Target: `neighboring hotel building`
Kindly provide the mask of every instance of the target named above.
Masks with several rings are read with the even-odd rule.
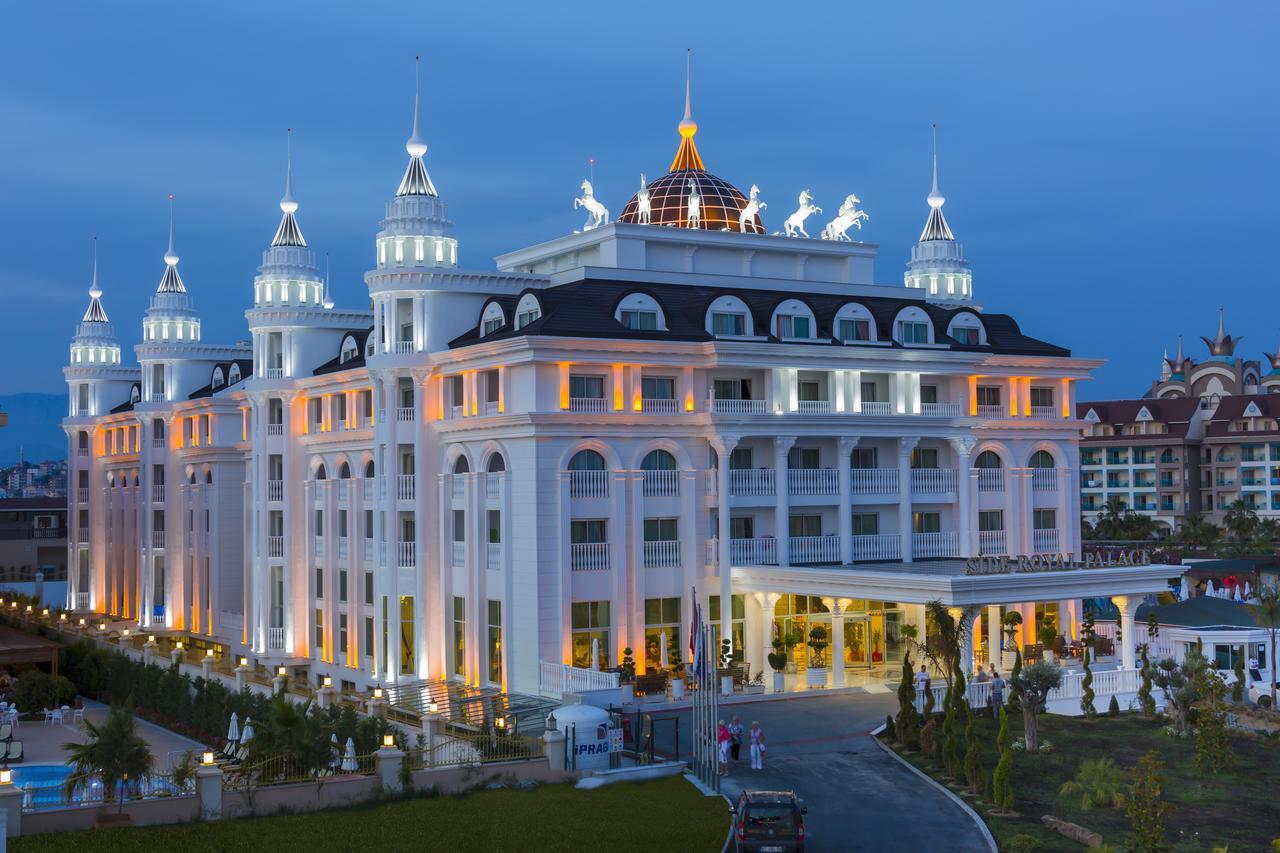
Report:
[[[770,235],[741,192],[704,170],[687,112],[673,169],[630,200],[620,217],[498,258],[498,271],[462,269],[446,205],[427,173],[416,113],[407,169],[376,235],[370,311],[336,309],[299,227],[290,183],[281,204],[283,216],[252,285],[244,283],[252,345],[207,344],[172,243],[135,352],[139,366],[125,366],[95,282],[67,366],[72,518],[70,606],[123,619],[355,687],[446,677],[533,693],[544,662],[615,665],[627,646],[646,670],[688,638],[692,591],[756,672],[764,668],[773,625],[830,625],[833,655],[852,669],[890,666],[901,654],[900,625],[921,622],[924,602],[986,605],[974,652],[996,635],[1001,606],[1022,608],[1029,639],[1038,613],[1078,609],[1078,598],[1165,589],[1163,569],[1146,567],[967,576],[959,557],[1078,552],[1078,422],[1072,418],[1076,382],[1099,364],[1024,334],[1012,318],[979,308],[967,263],[944,218],[935,174],[927,223],[901,287],[874,283],[875,244]]]
[[[1161,378],[1152,385],[1149,398],[1078,403],[1075,411],[1086,425],[1081,448],[1081,511],[1091,521],[1110,499],[1118,497],[1131,509],[1151,515],[1164,532],[1173,531],[1188,513],[1197,513],[1220,525],[1227,506],[1241,498],[1263,517],[1280,517],[1280,370],[1280,354],[1267,356],[1268,372],[1262,373],[1261,362],[1241,359],[1233,354],[1240,340],[1226,334],[1220,312],[1217,336],[1204,339],[1211,356],[1202,363],[1184,356],[1180,340],[1176,357],[1163,359]]]

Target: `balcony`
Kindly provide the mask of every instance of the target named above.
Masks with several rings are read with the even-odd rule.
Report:
[[[396,476],[396,490],[397,500],[404,501],[412,501],[416,499],[416,476],[412,474],[401,474]]]
[[[681,549],[679,540],[663,540],[661,541],[644,541],[643,546],[643,564],[645,568],[678,568],[681,564]]]
[[[89,489],[85,487],[79,487],[76,492],[77,498],[77,503],[84,504],[89,502]]]
[[[89,449],[86,447],[78,447],[77,450],[77,456],[81,458],[87,458],[89,455]]]
[[[912,534],[912,559],[951,558],[959,556],[958,534],[953,531],[948,532],[928,532]]]
[[[151,447],[158,449],[164,449],[166,446],[166,440],[163,436],[152,437]]]
[[[776,494],[776,485],[775,470],[770,468],[762,469],[734,469],[729,471],[730,487],[730,494],[734,496],[772,496]]]
[[[978,468],[978,492],[1005,492],[1005,473],[1003,468]]]
[[[778,565],[777,544],[776,539],[772,537],[756,537],[758,538],[730,539],[730,560],[733,565]]]
[[[166,535],[165,531],[152,531],[151,542],[151,546],[154,548],[164,548],[166,544]]]
[[[611,472],[604,470],[578,470],[580,471],[568,471],[569,479],[570,496],[578,498],[608,498],[610,493]]]
[[[267,495],[266,497],[268,501],[283,501],[283,480],[267,480]]]
[[[1059,553],[1059,530],[1055,529],[1033,529],[1032,544],[1034,554],[1054,554]]]
[[[485,401],[482,405],[482,414],[485,416],[495,416],[501,413],[500,407],[498,401]]]
[[[1002,530],[993,530],[989,531],[979,531],[979,555],[984,556],[1004,556],[1008,554],[1006,531]]]
[[[466,560],[466,543],[461,541],[455,541],[451,543],[451,565],[454,567],[460,567],[465,566]]]
[[[501,569],[503,564],[503,551],[501,542],[490,542],[486,544],[486,568],[495,570]]]
[[[789,494],[795,496],[826,496],[839,494],[839,472],[835,469],[788,469],[787,473]]]
[[[901,540],[899,534],[865,534],[852,536],[852,543],[851,560],[856,561],[892,561],[901,559]]]
[[[913,468],[911,472],[911,485],[913,494],[945,494],[957,492],[958,474],[957,469],[943,468]]]
[[[396,420],[399,422],[414,422],[416,419],[416,410],[411,407],[397,407],[395,411],[396,413]]]
[[[669,399],[665,398],[644,398],[641,402],[641,412],[645,414],[670,415],[675,415],[680,413],[678,401],[673,398]]]
[[[642,489],[643,497],[678,497],[680,493],[680,486],[681,472],[677,470],[651,470],[643,472]]]
[[[266,434],[269,436],[283,436],[283,423],[268,423],[266,426]]]
[[[1032,468],[1032,489],[1035,491],[1052,491],[1058,489],[1058,470],[1055,468]]]
[[[401,568],[412,568],[416,567],[416,542],[412,541],[402,541],[397,543],[397,566]]]
[[[606,413],[608,410],[607,400],[602,397],[589,397],[585,398],[579,397],[570,397],[569,402],[568,411],[572,412],[587,413]]]
[[[851,469],[851,495],[896,495],[899,491],[899,470],[894,468]]]
[[[283,627],[277,627],[273,626],[268,628],[267,633],[267,641],[268,649],[272,651],[283,651],[285,648],[285,633]]]
[[[978,417],[987,418],[1003,418],[1008,416],[1006,407],[1002,405],[978,405],[976,408]]]
[[[77,542],[81,544],[87,544],[89,540],[89,527],[77,527]],[[47,538],[41,534],[51,532],[42,529],[33,530],[33,538]],[[56,537],[47,537],[51,539]]]
[[[812,401],[802,400],[797,402],[797,410],[799,414],[808,415],[820,415],[831,414],[833,411],[833,405],[830,401],[822,400],[814,400]]]
[[[960,404],[950,403],[921,403],[920,416],[931,417],[957,417],[961,415],[962,411]]]
[[[412,353],[414,350],[414,345],[412,341],[404,341],[402,340],[393,342],[393,351],[398,354],[403,354]]]
[[[269,558],[282,558],[284,555],[284,537],[277,535],[267,537],[267,554]]]
[[[153,503],[163,503],[165,500],[165,488],[164,484],[152,484],[151,489],[151,498]]]
[[[164,391],[152,391],[149,396],[149,402],[166,402],[166,396]]]
[[[1057,419],[1060,417],[1057,406],[1031,406],[1030,415],[1031,419]]]
[[[835,535],[819,535],[817,536],[794,536],[789,538],[790,563],[794,565],[805,564],[827,564],[840,562],[840,556],[839,537]]]
[[[361,487],[362,499],[365,503],[369,503],[373,501],[373,492],[374,478],[361,478]]]
[[[463,476],[455,475],[451,477],[450,495],[454,499],[461,499],[465,497],[466,482]]]
[[[284,377],[284,371],[282,367],[268,367],[264,369],[264,379],[280,379]]]
[[[750,400],[716,399],[712,398],[710,402],[710,407],[713,414],[746,415],[765,414],[765,400]]]
[[[609,569],[609,543],[572,543],[570,548],[571,571],[604,571]]]

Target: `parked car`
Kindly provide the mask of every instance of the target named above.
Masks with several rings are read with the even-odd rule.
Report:
[[[734,815],[733,850],[737,853],[800,853],[804,850],[805,838],[804,817],[808,809],[801,804],[795,793],[790,791],[744,791],[730,811]]]

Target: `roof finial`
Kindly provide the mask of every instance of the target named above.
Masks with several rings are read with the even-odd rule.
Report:
[[[419,127],[420,74],[420,56],[415,55],[415,92],[413,125],[412,134],[406,144],[406,150],[411,157],[420,158],[426,154],[427,144],[420,134]]]
[[[1224,337],[1224,308],[1220,304],[1219,311],[1219,319],[1217,337],[1221,341]]]
[[[281,200],[280,205],[281,210],[287,214],[293,214],[298,208],[298,204],[292,193],[291,172],[291,144],[292,132],[291,128],[287,128],[287,158],[286,181],[285,193]]]
[[[97,240],[96,235],[92,237],[93,249],[92,272],[91,285],[89,291],[90,299],[97,299],[103,294],[98,284],[98,275]]]
[[[691,109],[691,47],[687,51],[686,86],[685,109],[683,118],[678,126],[680,134],[684,137],[689,138],[696,134],[698,127],[692,116]]]
[[[1177,363],[1180,364],[1184,361],[1183,342],[1183,335],[1178,335],[1178,343],[1176,359]]]
[[[330,294],[330,255],[326,251],[326,265],[323,296],[322,304],[325,309],[329,310],[333,308],[334,304]]]
[[[169,239],[168,248],[164,258],[166,264],[171,267],[176,266],[179,261],[179,257],[176,253],[174,247],[174,196],[171,192],[168,196],[170,217],[169,228]]]
[[[938,168],[937,137],[937,123],[932,124],[933,138],[933,176],[932,188],[927,200],[930,208],[941,208],[945,201],[945,197],[942,194],[939,187]]]

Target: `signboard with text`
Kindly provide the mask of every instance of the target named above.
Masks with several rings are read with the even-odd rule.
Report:
[[[1073,554],[1048,554],[1005,556],[988,556],[969,558],[965,563],[965,574],[970,576],[1083,570],[1151,565],[1150,551],[1134,550],[1102,553],[1085,553],[1078,558]]]

